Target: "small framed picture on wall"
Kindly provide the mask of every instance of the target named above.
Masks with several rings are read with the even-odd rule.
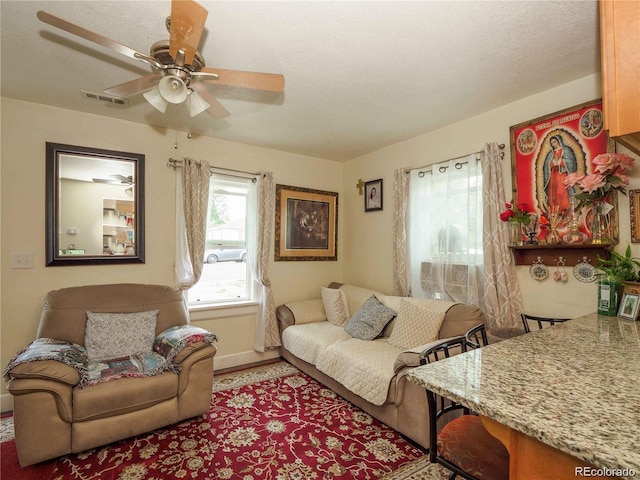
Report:
[[[365,212],[383,210],[383,182],[382,178],[377,180],[369,181],[365,183],[365,193],[364,206]]]

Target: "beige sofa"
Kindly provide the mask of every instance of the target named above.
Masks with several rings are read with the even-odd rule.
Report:
[[[277,308],[282,344],[279,354],[292,364],[366,412],[425,448],[429,448],[429,420],[427,400],[425,390],[406,380],[406,373],[420,364],[420,353],[437,340],[403,349],[391,343],[393,331],[401,320],[404,324],[412,310],[403,308],[403,302],[415,304],[421,309],[440,311],[444,314],[444,318],[436,329],[438,339],[442,339],[464,335],[468,330],[485,321],[484,315],[478,307],[435,300],[413,299],[383,295],[378,292],[351,285],[332,283],[328,288],[344,290],[350,317],[373,295],[384,305],[398,314],[386,326],[380,335],[373,340],[354,338],[341,327],[327,320],[326,304],[321,298],[281,305]],[[410,320],[421,322],[422,317]]]
[[[213,379],[214,335],[189,325],[189,316],[181,292],[168,286],[135,284],[113,284],[65,288],[49,292],[46,296],[37,333],[37,339],[53,339],[82,346],[76,350],[61,342],[61,347],[69,348],[62,360],[42,358],[20,361],[32,345],[48,340],[37,340],[5,369],[9,392],[14,396],[14,417],[16,444],[20,464],[24,466],[66,454],[79,452],[156,429],[209,411]],[[108,381],[99,379],[81,386],[89,365],[79,353],[84,347],[88,312],[147,312],[156,310],[157,314],[156,328],[151,337],[166,331],[188,335],[174,338],[175,345],[156,351],[172,359],[163,364],[160,372],[132,373],[124,371]]]

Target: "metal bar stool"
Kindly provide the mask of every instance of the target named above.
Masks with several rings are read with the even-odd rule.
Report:
[[[479,417],[464,406],[436,394],[430,390],[426,390],[429,408],[430,428],[429,455],[431,463],[438,463],[450,470],[449,480],[459,476],[467,480],[509,480],[509,453],[505,446],[484,427]],[[479,348],[487,344],[484,323],[471,329],[463,336],[446,339],[422,352],[421,363],[428,364],[474,348]],[[438,433],[438,422],[442,426]]]
[[[525,333],[529,333],[531,330],[529,321],[536,322],[538,329],[542,329],[546,326],[552,326],[558,323],[562,323],[571,319],[565,318],[560,318],[542,317],[529,315],[522,313],[521,316],[523,323]]]

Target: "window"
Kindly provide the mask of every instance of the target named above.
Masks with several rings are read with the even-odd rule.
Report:
[[[246,179],[213,174],[211,178],[209,198],[209,206],[203,270],[200,280],[189,291],[189,306],[195,306],[222,303],[246,301],[251,300],[251,275],[247,259],[250,250],[247,246],[247,219],[255,210],[251,204],[253,197],[250,190],[253,186],[250,178]]]
[[[413,296],[450,300],[478,305],[482,297],[483,248],[482,195],[482,175],[479,163],[474,155],[468,159],[458,159],[435,166],[428,172],[411,171],[409,207],[409,236],[408,249],[411,266]]]

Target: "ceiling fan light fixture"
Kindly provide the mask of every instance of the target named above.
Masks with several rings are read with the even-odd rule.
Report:
[[[189,112],[191,118],[207,110],[210,106],[201,96],[198,92],[193,90],[189,90],[189,94],[187,100],[187,105]]]
[[[158,70],[152,74],[106,89],[106,94],[116,96],[111,98],[101,94],[91,94],[86,97],[126,106],[126,97],[142,93],[147,101],[160,112],[166,113],[167,103],[180,104],[187,101],[192,80],[214,81],[218,85],[229,87],[282,93],[284,89],[284,75],[258,72],[205,68],[205,60],[197,49],[204,30],[208,11],[195,1],[171,0],[171,16],[167,23],[170,39],[153,43],[149,55],[140,52],[126,45],[41,10],[37,12],[37,19],[51,26],[133,59],[142,61]],[[199,95],[193,97],[188,103],[194,103],[188,108],[192,117],[206,110],[214,118],[226,117],[230,114],[214,97],[201,90],[207,102]],[[208,108],[202,106],[208,102]]]
[[[188,89],[184,81],[179,77],[172,75],[166,75],[159,83],[158,88],[161,96],[168,102],[175,104],[181,104],[188,98]]]
[[[162,113],[165,113],[167,108],[168,103],[161,95],[158,87],[154,87],[154,88],[143,93],[144,98],[155,108]]]

